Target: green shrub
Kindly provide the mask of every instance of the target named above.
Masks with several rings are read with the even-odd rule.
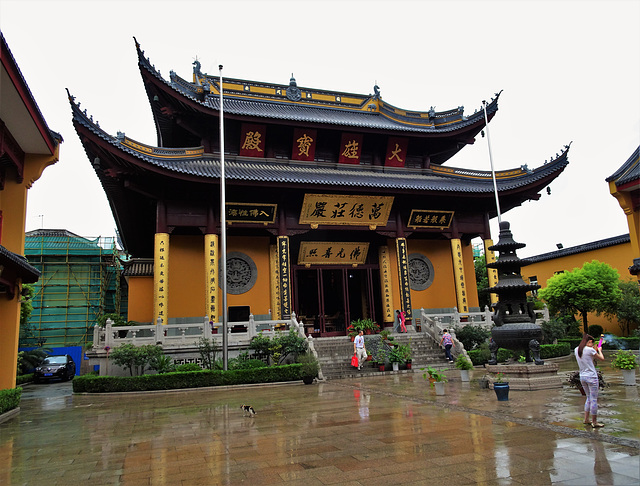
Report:
[[[490,352],[487,346],[483,346],[478,349],[468,351],[469,358],[470,358],[474,366],[482,365],[488,362],[490,358]]]
[[[509,360],[510,358],[514,357],[516,358],[520,356],[519,351],[514,351],[507,349],[503,348],[499,348],[497,352],[497,361],[500,362],[504,362]]]
[[[85,375],[77,377],[72,381],[74,393],[97,393],[162,390],[192,388],[244,384],[281,382],[301,380],[304,364],[297,364],[225,371],[217,370],[204,370],[196,372],[175,372],[162,374],[127,377],[99,376]]]
[[[602,326],[597,324],[593,324],[588,326],[588,334],[594,337],[597,341],[604,332],[604,330]]]
[[[469,351],[474,349],[489,339],[491,332],[479,326],[468,324],[464,326],[455,328],[455,336],[463,345],[466,350]]]
[[[265,367],[268,365],[261,360],[257,359],[247,359],[245,360],[238,360],[235,365],[233,369],[253,369]]]
[[[540,351],[540,355],[541,359],[546,359],[570,355],[572,350],[568,342],[562,342],[555,345],[551,344],[545,345],[541,345]]]
[[[133,346],[135,345],[127,343],[119,346],[111,351],[110,358],[116,365],[124,368],[129,369],[131,377],[135,374],[143,374],[146,366],[152,361],[158,359],[163,353],[161,346],[155,345]]]
[[[161,354],[160,355],[154,356],[149,360],[149,365],[150,369],[155,371],[158,373],[164,373],[171,372],[175,370],[175,365],[173,359],[169,356]]]
[[[0,390],[0,415],[7,412],[18,407],[20,403],[20,400],[22,391],[22,387],[17,387],[13,389],[6,389]]]
[[[561,339],[567,337],[567,324],[561,320],[556,318],[552,318],[548,321],[544,321],[541,326],[543,334],[543,339],[541,344],[551,344],[557,339]]]
[[[21,375],[17,376],[16,381],[16,385],[19,385],[33,381],[33,374],[23,374],[25,375]]]
[[[202,368],[196,363],[185,363],[176,366],[175,369],[176,372],[187,372],[202,371]]]

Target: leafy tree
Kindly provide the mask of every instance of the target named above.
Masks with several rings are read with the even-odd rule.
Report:
[[[621,291],[622,295],[616,311],[617,320],[623,336],[629,336],[632,327],[636,327],[640,328],[640,288],[636,282],[630,280],[620,282],[619,287]]]
[[[608,264],[594,260],[584,264],[582,268],[576,268],[571,271],[558,274],[550,278],[547,282],[547,287],[539,291],[538,296],[548,303],[551,312],[556,313],[568,312],[572,314],[581,314],[584,332],[588,331],[588,312],[595,312],[599,315],[603,313],[610,315],[614,315],[622,292],[619,288],[619,273]]]
[[[199,353],[202,359],[202,364],[204,369],[214,370],[216,367],[216,355],[219,350],[216,342],[212,339],[200,338],[198,342],[198,347]]]
[[[480,309],[484,309],[486,306],[490,306],[490,293],[488,290],[489,286],[488,275],[486,264],[486,257],[484,254],[474,258],[474,264],[477,288]]]
[[[135,346],[131,344],[124,344],[111,351],[110,357],[117,366],[129,369],[131,376],[143,374],[145,368],[149,363],[158,361],[163,354],[162,347],[155,345]]]
[[[20,312],[20,328],[19,347],[27,347],[35,345],[37,342],[33,326],[29,322],[33,309],[32,299],[34,294],[34,286],[31,284],[23,284],[22,289],[22,296]]]
[[[488,340],[491,335],[491,332],[479,326],[468,324],[460,328],[456,328],[455,331],[456,338],[461,342],[466,350],[469,351]]]

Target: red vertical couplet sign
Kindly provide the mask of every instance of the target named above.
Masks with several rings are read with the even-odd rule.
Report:
[[[385,166],[394,167],[404,167],[406,163],[406,157],[408,145],[408,139],[400,137],[390,137],[388,141],[385,159]]]
[[[359,164],[362,151],[362,142],[363,136],[359,134],[342,133],[341,144],[339,155],[339,163],[350,164]]]
[[[240,146],[240,156],[256,157],[265,158],[265,153],[266,125],[246,124],[242,124]]]
[[[292,151],[292,160],[309,161],[313,161],[315,156],[316,141],[317,137],[317,130],[296,128],[294,132]]]

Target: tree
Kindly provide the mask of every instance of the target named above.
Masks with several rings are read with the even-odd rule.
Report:
[[[489,286],[488,275],[486,264],[486,255],[482,255],[474,258],[474,264],[478,297],[480,309],[484,309],[486,306],[490,306],[490,293],[488,290]]]
[[[29,322],[33,309],[32,299],[34,294],[34,286],[31,284],[23,284],[22,289],[22,295],[20,311],[20,324],[19,347],[27,347],[34,346],[37,342],[33,326]]]
[[[624,336],[629,336],[632,327],[636,327],[640,326],[640,289],[637,283],[633,281],[622,281],[619,285],[622,295],[617,308],[616,314],[621,331]]]
[[[547,282],[547,286],[539,291],[539,297],[548,303],[551,311],[556,314],[561,313],[581,314],[584,332],[588,331],[588,312],[596,312],[598,316],[602,313],[614,316],[622,293],[619,287],[619,273],[608,264],[595,260],[584,264],[582,268],[575,268],[571,271],[560,273],[550,278]]]

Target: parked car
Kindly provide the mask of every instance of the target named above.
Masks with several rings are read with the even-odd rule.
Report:
[[[56,355],[54,356],[48,356],[34,371],[34,380],[36,383],[44,380],[56,379],[60,379],[64,381],[68,381],[74,377],[76,372],[76,367],[75,363],[70,355]]]

